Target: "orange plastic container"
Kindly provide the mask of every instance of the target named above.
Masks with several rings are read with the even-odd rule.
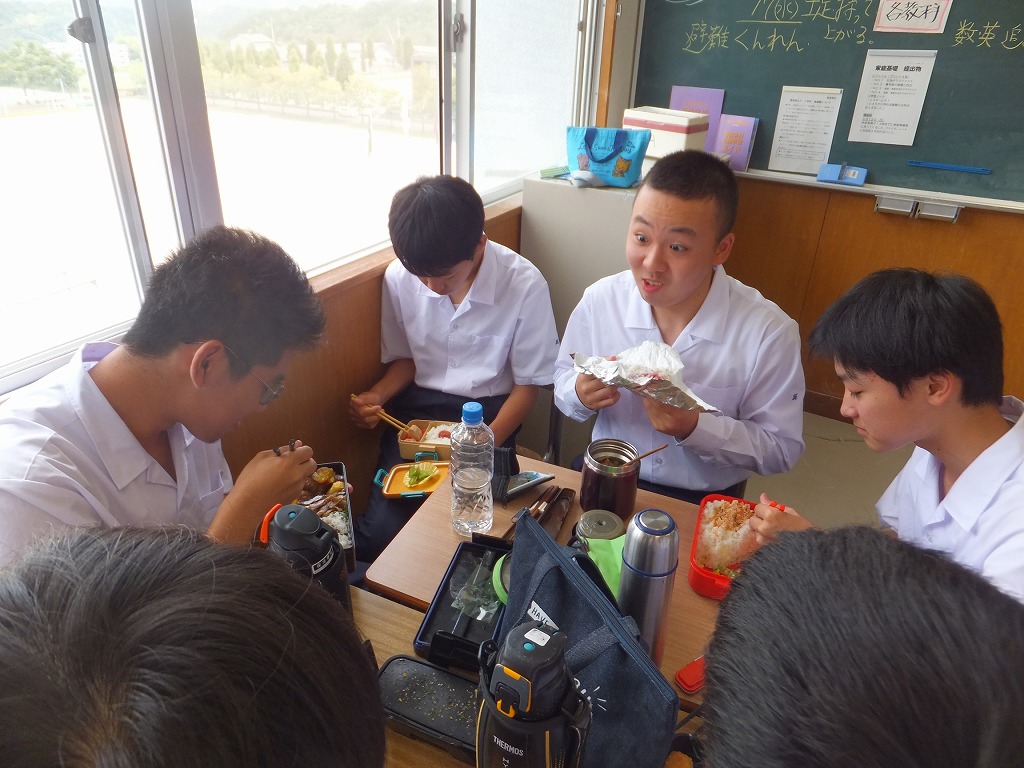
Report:
[[[694,591],[701,595],[720,600],[725,597],[732,583],[731,577],[716,573],[698,564],[696,560],[697,545],[701,530],[701,523],[706,505],[714,501],[738,501],[752,508],[756,505],[752,501],[716,494],[711,494],[702,499],[699,508],[699,512],[690,552],[690,566],[688,574],[688,581]]]

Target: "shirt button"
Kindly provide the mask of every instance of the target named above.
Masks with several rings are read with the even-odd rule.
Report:
[[[450,361],[449,366],[451,368],[456,368],[458,367],[458,363],[455,361]]]
[[[664,460],[660,457],[655,460],[655,461],[656,464],[660,465],[664,463]]]

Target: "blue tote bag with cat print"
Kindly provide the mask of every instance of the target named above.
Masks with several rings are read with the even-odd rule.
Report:
[[[600,186],[631,187],[639,180],[651,133],[650,129],[627,129],[569,126],[567,130],[567,149],[570,177],[574,180],[580,176],[592,175],[597,179],[592,179],[588,186]]]

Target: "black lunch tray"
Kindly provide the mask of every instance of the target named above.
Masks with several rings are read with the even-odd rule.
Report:
[[[480,701],[477,683],[454,672],[407,655],[396,655],[387,660],[379,671],[379,681],[386,719],[392,729],[409,737],[422,740],[444,749],[462,762],[475,765],[475,747],[476,725]]]
[[[453,606],[458,590],[451,585],[464,585],[472,576],[478,565],[487,555],[496,562],[504,554],[511,551],[511,543],[492,538],[488,544],[466,541],[460,543],[421,624],[414,641],[415,653],[442,667],[454,666],[479,672],[478,651],[483,640],[497,638],[505,608],[502,602],[486,620],[472,619]],[[486,569],[487,585],[490,584],[491,570]]]

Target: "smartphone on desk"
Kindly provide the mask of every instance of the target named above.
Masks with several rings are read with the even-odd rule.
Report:
[[[526,490],[551,480],[555,477],[553,474],[547,474],[534,471],[524,471],[512,476],[509,480],[506,492],[508,499]]]

